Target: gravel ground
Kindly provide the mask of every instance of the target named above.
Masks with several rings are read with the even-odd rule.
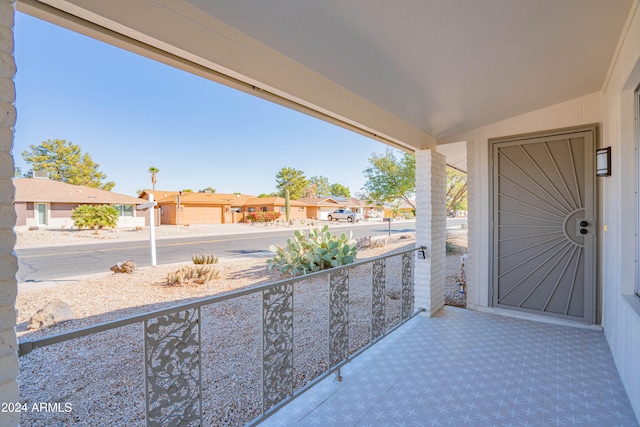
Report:
[[[26,411],[22,415],[21,424],[30,426],[105,425],[144,425],[144,406],[143,353],[140,323],[36,350],[20,359],[21,401],[31,408],[35,402],[60,403],[61,412]],[[209,285],[166,286],[164,282],[167,272],[177,270],[179,265],[140,269],[132,275],[117,274],[66,284],[53,288],[20,292],[17,300],[19,340],[34,339],[162,308],[215,294],[274,281],[280,278],[276,272],[267,272],[264,259],[237,259],[232,261],[220,260],[220,277]],[[260,413],[261,355],[260,320],[260,294],[246,296],[204,307],[201,314],[202,375],[205,425],[243,425]],[[326,301],[328,297],[326,282],[302,281],[295,285],[294,323],[295,337],[294,357],[295,387],[299,387],[326,370],[327,326],[326,309],[316,301]],[[350,275],[350,351],[354,352],[368,341],[370,332],[370,265],[351,269]],[[29,331],[26,327],[29,317],[44,304],[54,298],[59,298],[71,306],[78,319],[44,330]],[[400,257],[394,257],[387,264],[387,322],[389,326],[397,323],[400,312]],[[414,246],[414,239],[392,239],[386,247],[360,250],[357,258],[362,259]],[[458,288],[451,282],[460,270],[458,254],[447,256],[447,300],[456,299]]]

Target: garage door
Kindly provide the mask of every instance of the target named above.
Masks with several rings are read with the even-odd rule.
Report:
[[[218,224],[222,223],[222,207],[198,206],[184,206],[180,216],[180,222],[183,224]]]

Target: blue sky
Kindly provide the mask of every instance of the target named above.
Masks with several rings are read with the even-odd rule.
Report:
[[[368,157],[374,152],[384,152],[386,145],[302,114],[75,33],[21,13],[17,13],[15,27],[17,118],[14,147],[15,164],[25,171],[30,169],[20,153],[48,139],[65,139],[77,144],[96,161],[109,180],[117,182],[113,191],[134,196],[139,189],[151,188],[149,165],[159,168],[157,188],[168,190],[192,189],[196,191],[212,185],[220,193],[240,192],[254,195],[275,191],[275,174],[283,167],[292,167],[303,171],[307,177],[320,175],[350,188],[352,194],[361,190],[365,180],[362,172],[368,165]]]

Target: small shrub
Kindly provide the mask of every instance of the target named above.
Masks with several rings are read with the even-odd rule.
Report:
[[[192,260],[194,264],[216,264],[218,263],[218,259],[215,255],[211,254],[197,254],[192,256]]]
[[[203,284],[215,279],[219,276],[219,271],[216,269],[211,267],[197,266],[186,266],[176,271],[168,273],[166,281],[168,285],[174,285],[188,283],[192,283]]]
[[[119,211],[115,207],[107,205],[80,205],[73,209],[71,216],[75,226],[79,229],[87,228],[92,229],[115,228],[117,225],[119,215]]]
[[[281,272],[296,276],[353,263],[356,259],[357,250],[356,244],[343,233],[339,236],[330,234],[327,224],[320,230],[315,228],[306,235],[298,229],[294,233],[294,237],[287,240],[287,246],[271,245],[269,249],[275,254],[274,258],[267,260],[270,271],[277,266]]]
[[[281,216],[280,212],[268,211],[270,212],[251,212],[246,214],[246,220],[253,222],[271,222],[277,220]]]

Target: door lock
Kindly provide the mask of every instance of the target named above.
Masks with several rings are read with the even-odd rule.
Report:
[[[576,218],[576,236],[581,237],[589,233],[589,228],[588,230],[589,222],[584,218]]]

